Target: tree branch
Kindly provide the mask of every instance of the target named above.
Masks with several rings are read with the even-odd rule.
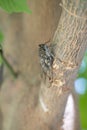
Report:
[[[55,58],[53,65],[53,81],[50,85],[50,88],[46,87],[49,86],[49,80],[47,77],[46,83],[41,82],[43,83],[41,84],[40,97],[40,105],[42,106],[43,112],[45,112],[49,113],[49,116],[48,117],[50,121],[56,120],[58,121],[54,121],[55,127],[57,127],[57,125],[62,126],[59,124],[61,124],[63,116],[65,106],[67,98],[70,92],[72,92],[74,81],[77,75],[78,70],[87,47],[87,14],[87,8],[86,10],[87,5],[87,1],[82,1],[82,2],[78,0],[77,1],[63,0],[61,4],[60,5],[62,8],[62,12],[58,27],[57,28],[52,41],[52,44],[56,44],[55,55],[56,55]],[[47,117],[46,114],[44,117],[46,118],[45,120],[47,120]],[[43,103],[45,107],[43,107],[42,103]]]
[[[56,31],[52,42],[57,44],[56,51],[56,57],[53,66],[56,79],[55,81],[55,83],[57,79],[57,87],[59,83],[61,83],[60,86],[63,86],[61,85],[66,84],[65,86],[70,86],[65,83],[71,84],[72,83],[68,80],[70,79],[71,81],[73,76],[72,74],[77,71],[78,73],[78,70],[85,52],[85,51],[87,47],[87,42],[86,44],[87,38],[87,25],[86,8],[87,2],[83,2],[77,1],[76,4],[73,0],[73,2],[71,2],[67,0],[66,1],[65,0],[60,4],[63,8],[63,9],[59,24]],[[75,79],[77,74],[76,72],[74,80]],[[66,75],[68,72],[68,77],[66,77]]]

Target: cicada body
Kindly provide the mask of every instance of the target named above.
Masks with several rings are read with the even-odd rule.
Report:
[[[45,44],[40,44],[39,47],[39,55],[41,67],[44,74],[50,78],[48,79],[52,79],[52,65],[54,60],[54,56],[53,49],[51,45],[49,46]]]

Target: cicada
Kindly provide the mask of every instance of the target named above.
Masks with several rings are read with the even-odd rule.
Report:
[[[53,45],[49,45],[49,46],[46,44],[39,44],[39,53],[40,63],[42,70],[46,77],[47,75],[51,81],[53,75],[52,72],[52,66],[54,59],[55,56],[54,51]]]

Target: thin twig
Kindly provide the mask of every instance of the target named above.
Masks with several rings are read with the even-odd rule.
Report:
[[[14,72],[13,68],[12,67],[8,62],[4,56],[3,53],[2,49],[0,49],[0,54],[3,61],[3,62],[9,70],[15,79],[16,77],[17,79],[18,73]]]

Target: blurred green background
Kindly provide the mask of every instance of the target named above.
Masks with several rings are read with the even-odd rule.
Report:
[[[79,104],[80,116],[81,122],[82,130],[87,130],[87,50],[86,52],[82,62],[81,66],[79,70],[78,77],[75,82],[75,89],[76,91],[79,95]]]

